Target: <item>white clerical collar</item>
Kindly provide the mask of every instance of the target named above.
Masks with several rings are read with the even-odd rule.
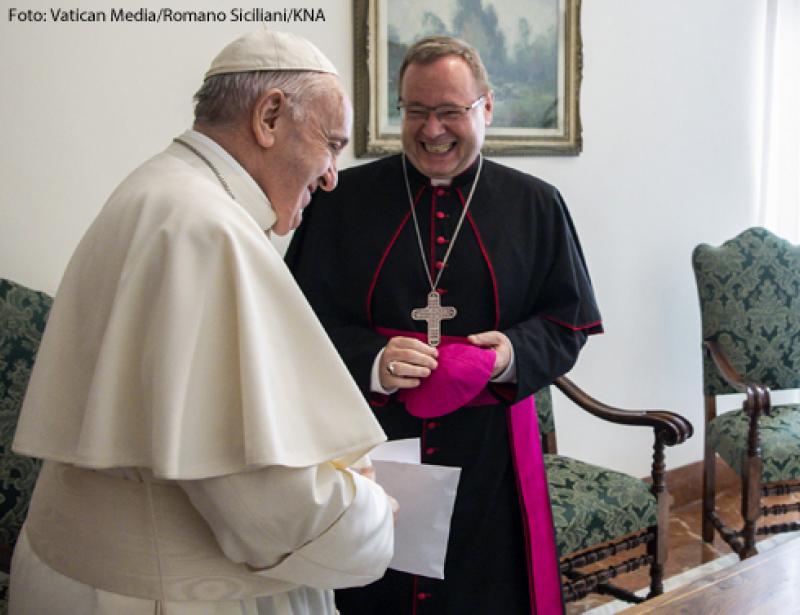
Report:
[[[452,182],[452,178],[430,178],[431,186],[449,186]]]
[[[206,156],[226,182],[234,196],[234,200],[251,216],[262,229],[270,230],[276,221],[276,216],[269,200],[261,188],[243,167],[221,146],[211,138],[195,130],[188,130],[179,137],[182,140],[188,142]]]

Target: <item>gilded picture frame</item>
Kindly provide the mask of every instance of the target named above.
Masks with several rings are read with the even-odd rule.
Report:
[[[429,34],[450,34],[462,38],[477,48],[486,66],[495,98],[494,119],[487,132],[483,152],[488,155],[509,156],[544,155],[578,155],[582,148],[579,98],[582,73],[582,44],[580,32],[580,0],[354,0],[354,144],[357,157],[374,157],[400,152],[400,121],[397,109],[397,72],[405,50],[412,41]]]

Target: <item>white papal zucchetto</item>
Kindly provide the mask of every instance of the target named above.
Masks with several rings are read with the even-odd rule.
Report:
[[[310,71],[339,74],[334,65],[318,48],[306,39],[291,33],[263,29],[243,36],[226,46],[214,59],[205,75],[205,80],[214,75],[255,71]]]

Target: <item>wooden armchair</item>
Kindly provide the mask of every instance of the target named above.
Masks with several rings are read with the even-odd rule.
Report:
[[[49,296],[4,279],[0,279],[0,573],[10,573],[10,563],[13,547],[27,512],[28,504],[40,465],[38,460],[13,454],[10,449],[16,427],[17,419],[46,320],[52,301]],[[7,575],[0,582],[0,612],[5,612],[5,602],[7,589]]]
[[[693,429],[690,423],[679,414],[662,410],[623,410],[603,404],[588,395],[566,377],[560,377],[553,383],[578,406],[598,418],[623,425],[651,427],[654,434],[654,451],[650,484],[638,478],[557,454],[551,398],[549,388],[536,393],[537,408],[558,548],[564,597],[567,602],[580,599],[592,592],[611,595],[629,602],[640,602],[663,593],[663,575],[667,554],[669,499],[665,482],[664,447],[682,443],[692,435]],[[612,578],[649,565],[650,589],[645,599],[611,583]],[[629,558],[619,563],[612,563],[603,568],[596,564],[619,554]],[[625,553],[645,544],[644,553],[637,554]]]
[[[800,389],[800,246],[795,246],[762,228],[750,228],[718,247],[702,244],[695,248],[692,259],[701,309],[703,345],[703,377],[705,400],[705,437],[703,511],[703,539],[712,542],[715,528],[742,560],[756,554],[756,536],[800,529],[798,521],[758,525],[760,517],[800,512],[800,501],[765,506],[761,501],[763,496],[783,496],[800,491],[800,404],[771,405],[770,389]],[[715,462],[717,454],[738,473],[742,481],[741,500],[742,528],[735,529],[726,524],[715,512]],[[736,392],[746,394],[741,409],[717,415],[717,396]]]

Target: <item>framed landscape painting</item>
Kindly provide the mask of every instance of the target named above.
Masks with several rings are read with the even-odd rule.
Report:
[[[579,107],[582,55],[580,32],[580,0],[354,0],[355,119],[354,132],[357,157],[378,156],[400,151],[400,117],[396,107],[398,101],[397,74],[406,50],[416,39],[430,35],[454,35],[477,48],[486,67],[495,99],[493,122],[487,131],[483,153],[497,155],[578,154],[581,150]]]

